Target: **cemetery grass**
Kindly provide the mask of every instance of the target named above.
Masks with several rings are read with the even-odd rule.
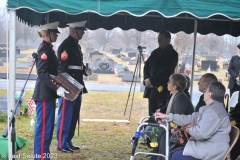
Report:
[[[77,127],[73,141],[75,145],[80,145],[81,150],[77,151],[72,154],[68,154],[62,153],[56,150],[57,141],[56,138],[56,132],[55,130],[50,149],[51,153],[56,154],[56,159],[63,160],[61,159],[78,160],[126,160],[130,158],[131,150],[130,138],[134,135],[140,118],[147,114],[147,99],[142,98],[142,92],[136,92],[134,98],[130,94],[126,116],[123,115],[127,100],[128,92],[90,92],[90,93],[83,95],[83,99],[81,111],[79,135]],[[33,116],[16,116],[16,132],[18,136],[29,140],[29,143],[16,153],[22,155],[24,154],[28,155],[33,154],[34,131],[30,128],[30,121]],[[132,100],[133,98],[133,106],[132,115],[129,123],[105,122],[90,122],[82,121],[82,119],[109,119],[128,120]],[[23,103],[27,103],[33,92],[32,90],[27,90],[23,99]],[[150,150],[145,146],[139,144],[139,148],[138,151],[150,152]],[[136,156],[136,160],[142,160],[146,159],[144,155]],[[6,123],[0,123],[1,130],[5,129]],[[0,90],[0,95],[6,95],[6,90]],[[28,145],[29,149],[26,149]]]

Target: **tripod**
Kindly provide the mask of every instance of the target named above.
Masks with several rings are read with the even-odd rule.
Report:
[[[137,78],[137,74],[139,78],[140,81],[141,77],[141,59],[144,59],[142,52],[144,51],[142,50],[147,48],[146,47],[138,46],[139,53],[135,67],[132,80],[131,83],[131,84],[129,92],[127,101],[124,113],[124,117],[125,116],[127,107],[128,105],[129,100],[133,84],[134,81],[134,86],[132,99],[130,111],[129,120],[130,122],[131,112],[132,114],[132,109],[134,98],[136,86]]]
[[[16,153],[15,146],[16,142],[16,138],[15,123],[15,117],[16,111],[18,107],[19,105],[20,107],[19,103],[21,103],[21,99],[23,95],[25,87],[32,71],[33,67],[35,64],[37,57],[37,53],[32,53],[32,57],[35,59],[33,64],[28,75],[28,76],[22,89],[14,110],[11,110],[12,114],[10,118],[9,119],[9,126],[5,126],[7,127],[5,128],[3,133],[2,135],[5,139],[8,135],[8,127],[10,128],[12,125],[11,136],[12,148],[12,152],[13,158],[11,159],[15,160],[14,156]]]

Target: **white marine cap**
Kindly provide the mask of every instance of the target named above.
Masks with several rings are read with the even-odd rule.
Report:
[[[58,30],[59,22],[54,22],[52,23],[48,23],[43,25],[39,27],[39,31],[47,31],[51,32],[60,33]]]
[[[81,30],[86,30],[85,25],[87,21],[82,21],[78,22],[70,23],[66,24],[70,27],[68,28],[75,28]]]

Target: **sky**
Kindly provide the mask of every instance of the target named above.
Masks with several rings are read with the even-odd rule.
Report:
[[[5,7],[6,5],[6,1],[8,0],[0,0],[0,7]]]

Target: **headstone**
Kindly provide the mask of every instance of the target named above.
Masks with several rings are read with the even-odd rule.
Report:
[[[133,75],[133,72],[131,71],[127,71],[123,70],[123,71],[118,72],[118,77],[122,77],[124,75]]]
[[[131,58],[129,57],[122,57],[122,60],[125,61],[131,61]]]
[[[122,77],[122,81],[125,82],[140,82],[139,76],[134,76],[134,78],[132,74],[124,74]]]
[[[135,52],[128,52],[128,57],[136,57],[137,53]]]
[[[217,61],[207,60],[202,60],[201,65],[202,63],[201,70],[208,70],[208,69],[210,65],[210,70],[212,71],[216,71],[217,69]]]
[[[121,50],[119,49],[112,49],[112,54],[120,54]]]
[[[211,60],[216,61],[216,56],[212,55],[207,55],[202,57],[204,58],[202,59],[207,60]]]
[[[114,73],[117,74],[119,73],[117,72],[120,72],[124,70],[123,67],[123,66],[124,65],[115,63],[114,66]]]
[[[96,73],[101,73],[114,74],[114,61],[108,57],[107,56],[103,56],[100,60],[100,58],[96,59],[95,60],[93,64],[93,68],[94,68],[93,72]],[[96,56],[95,54],[94,57]]]

